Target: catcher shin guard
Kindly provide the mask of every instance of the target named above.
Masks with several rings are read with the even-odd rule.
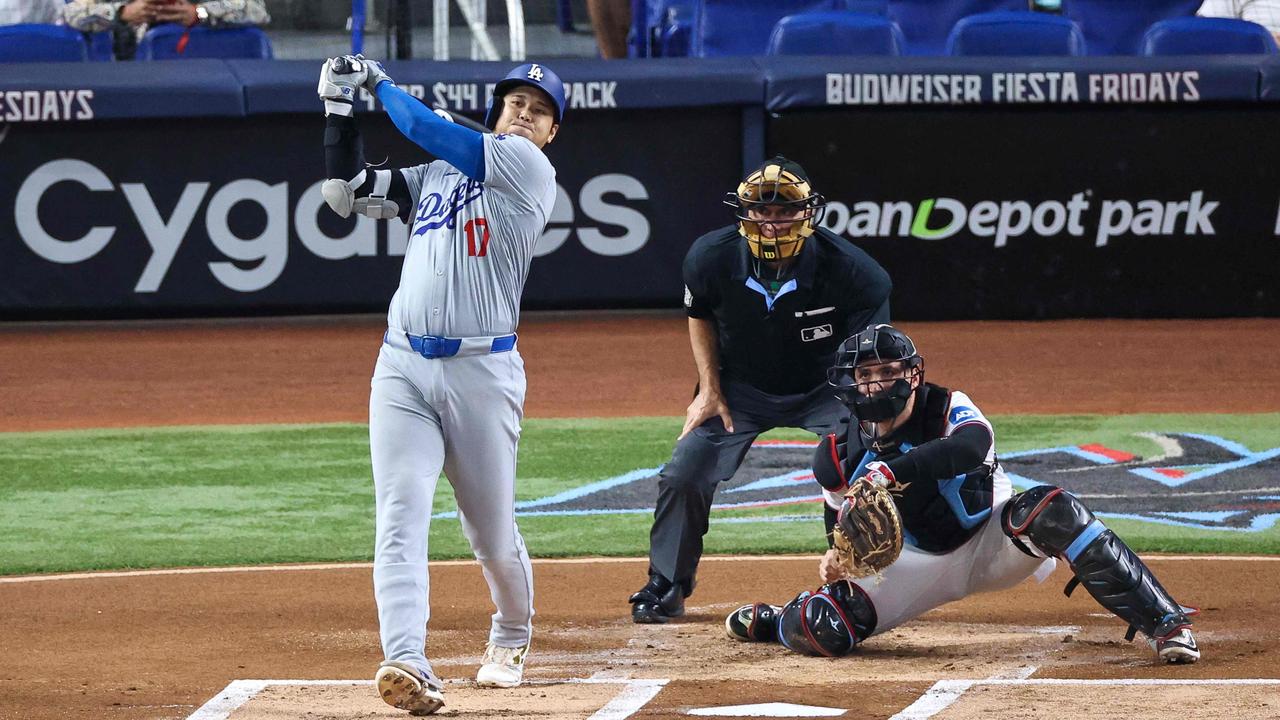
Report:
[[[734,639],[745,642],[770,642],[778,640],[778,622],[782,611],[781,607],[760,603],[756,603],[741,606],[726,617],[725,624],[727,634]]]
[[[1067,588],[1068,595],[1076,584],[1082,584],[1097,602],[1130,625],[1129,640],[1136,631],[1141,631],[1158,645],[1163,642],[1172,648],[1191,625],[1184,608],[1176,603],[1138,556],[1112,531],[1108,529],[1073,495],[1054,486],[1038,486],[1013,497],[1004,508],[1002,522],[1004,532],[1025,550],[1024,541],[1028,541],[1044,554],[1064,558],[1076,576]],[[1199,655],[1192,638],[1184,652],[1169,651],[1182,658],[1166,661],[1193,662]]]
[[[874,632],[877,616],[871,600],[858,585],[845,581],[839,581],[822,586],[815,592],[803,592],[782,608],[778,627],[779,641],[790,650],[803,654],[836,657],[845,655]]]

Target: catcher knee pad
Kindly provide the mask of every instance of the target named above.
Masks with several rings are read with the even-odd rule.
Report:
[[[862,589],[854,583],[844,580],[825,585],[813,592],[803,592],[782,608],[778,629],[780,642],[790,650],[803,654],[836,657],[845,655],[874,632],[877,620],[875,609],[870,599]]]
[[[755,603],[741,606],[726,617],[725,624],[727,634],[734,639],[745,642],[770,642],[778,640],[778,622],[783,608],[762,603]]]
[[[1077,498],[1057,487],[1039,486],[1013,497],[1005,507],[1002,518],[1003,530],[1026,551],[1022,541],[1027,539],[1042,554],[1065,558],[1075,576],[1065,589],[1068,594],[1081,583],[1099,604],[1130,624],[1130,640],[1136,630],[1152,638],[1171,628],[1190,625],[1184,610],[1159,583],[1145,563],[1117,536],[1092,514]]]

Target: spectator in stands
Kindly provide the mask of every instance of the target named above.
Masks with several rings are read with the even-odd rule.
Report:
[[[132,59],[135,55],[137,43],[151,25],[159,23],[179,23],[186,26],[205,25],[213,28],[265,24],[271,21],[263,0],[178,0],[128,0],[124,2],[93,0],[70,0],[62,12],[68,25],[83,32],[112,31],[114,55],[118,59]]]
[[[1207,17],[1221,17],[1241,19],[1259,24],[1268,29],[1280,44],[1280,0],[1205,0],[1197,14]]]
[[[0,25],[31,24],[60,24],[62,20],[62,12],[63,0],[0,0]]]
[[[588,0],[587,5],[598,47],[602,58],[607,59],[623,59],[628,58],[627,37],[631,22],[630,0]]]

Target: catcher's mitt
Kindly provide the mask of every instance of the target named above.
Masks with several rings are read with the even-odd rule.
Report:
[[[838,514],[833,536],[837,560],[846,578],[854,579],[877,574],[894,562],[902,552],[903,538],[901,518],[892,496],[886,488],[864,477],[857,479],[847,493]]]

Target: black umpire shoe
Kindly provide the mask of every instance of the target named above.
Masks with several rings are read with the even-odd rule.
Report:
[[[651,575],[647,584],[639,591],[633,594],[628,600],[632,605],[632,618],[634,623],[645,624],[655,624],[666,623],[670,618],[682,616],[684,612],[684,599],[693,592],[694,582],[690,581],[686,590],[685,583],[673,583],[662,576]]]

